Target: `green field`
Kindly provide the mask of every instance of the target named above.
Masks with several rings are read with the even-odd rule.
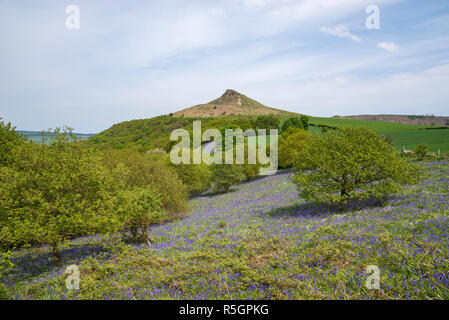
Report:
[[[413,125],[394,123],[381,121],[363,120],[350,119],[328,118],[310,117],[310,124],[331,126],[335,127],[344,126],[365,126],[370,128],[385,136],[391,137],[394,147],[401,151],[403,145],[407,150],[412,150],[419,144],[423,143],[427,145],[429,152],[436,152],[439,150],[443,153],[449,153],[449,128],[445,129],[435,129],[432,127],[417,125]],[[311,127],[315,130],[318,129]]]
[[[366,120],[348,119],[332,118],[310,117],[310,123],[337,127],[342,126],[357,126],[355,127],[365,126],[375,130],[380,133],[401,131],[421,129],[428,128],[427,126],[416,125],[412,125],[396,123],[382,121]]]
[[[444,153],[449,153],[449,129],[434,129],[432,130],[410,130],[402,131],[384,132],[383,134],[387,135],[392,137],[394,146],[398,149],[402,149],[402,146],[409,150],[413,150],[418,144],[423,143],[427,145],[429,152],[436,152],[439,150]]]

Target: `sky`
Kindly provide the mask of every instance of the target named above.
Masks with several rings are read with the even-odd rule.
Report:
[[[22,130],[39,130],[68,125],[77,132],[96,133],[122,121],[154,117],[215,99],[227,89],[234,89],[266,105],[313,116],[368,114],[421,114],[449,115],[449,0],[439,0],[176,0],[145,1],[137,0],[52,0],[0,0],[0,117]],[[366,9],[374,4],[379,10],[379,28],[367,28],[366,20],[375,12]],[[65,11],[70,4],[79,9],[79,28],[70,28],[76,20],[73,11]]]

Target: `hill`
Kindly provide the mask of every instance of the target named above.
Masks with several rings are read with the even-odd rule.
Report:
[[[449,126],[449,116],[420,115],[385,115],[379,114],[381,115],[364,115],[342,116],[334,116],[334,118],[346,119],[369,120],[390,122],[395,123],[415,125],[434,126]]]
[[[40,131],[17,131],[17,132],[22,134],[23,136],[32,141],[36,143],[41,143],[42,141],[42,132]],[[87,140],[89,137],[94,135],[94,134],[74,133],[72,133],[76,136],[81,140]],[[50,140],[50,136],[54,136],[54,133],[50,132],[45,132],[44,137],[45,142]]]
[[[169,139],[170,134],[174,129],[183,128],[191,131],[193,121],[201,120],[203,129],[212,128],[221,129],[233,124],[244,130],[259,127],[257,118],[263,115],[272,115],[280,119],[281,123],[289,117],[298,114],[265,106],[254,100],[229,88],[221,97],[206,104],[196,106],[168,115],[158,116],[153,118],[127,121],[114,125],[110,128],[89,138],[84,144],[99,149],[120,149],[131,147],[143,152],[158,148],[162,148],[169,152],[171,146]],[[383,135],[390,137],[395,147],[400,151],[403,145],[408,149],[414,149],[419,143],[427,143],[429,151],[434,152],[440,150],[444,153],[449,152],[449,129],[443,129],[439,126],[419,125],[412,123],[401,123],[380,120],[379,116],[355,116],[351,117],[333,117],[329,118],[315,117],[310,117],[311,131],[320,134],[320,127],[359,126],[368,127]],[[370,119],[357,119],[354,117],[376,117],[376,120]],[[443,117],[428,117],[438,119]]]
[[[279,115],[294,114],[294,113],[274,108],[268,107],[238,92],[228,88],[222,96],[205,104],[200,104],[174,113],[174,117],[189,117],[193,118],[200,117],[215,117],[227,115]]]

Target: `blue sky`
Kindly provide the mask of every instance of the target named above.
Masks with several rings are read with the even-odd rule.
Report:
[[[143,1],[137,0],[89,1],[0,0],[0,117],[23,130],[40,130],[68,124],[78,132],[99,132],[121,121],[151,117],[168,113],[217,98],[229,87],[270,106],[316,116],[363,114],[424,114],[449,115],[449,0],[247,0]],[[377,5],[380,10],[380,30],[368,30],[364,24],[368,14],[364,11],[368,5]],[[72,4],[80,8],[80,30],[67,30],[65,7]]]

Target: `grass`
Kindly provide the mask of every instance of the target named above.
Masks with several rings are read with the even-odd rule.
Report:
[[[12,260],[15,266],[4,274],[1,280],[14,299],[291,299],[449,299],[449,162],[422,163],[427,175],[426,179],[417,185],[404,188],[401,194],[390,199],[386,207],[374,207],[367,203],[343,211],[298,199],[295,189],[288,179],[288,173],[282,173],[240,185],[230,193],[193,198],[190,202],[191,214],[184,219],[152,228],[153,244],[125,245],[106,237],[89,237],[72,241],[62,252],[66,264],[78,263],[81,274],[81,288],[76,291],[66,289],[63,270],[53,265],[49,248],[35,248],[15,252]],[[368,290],[365,286],[367,265],[377,265],[381,271],[380,290]]]
[[[418,144],[423,143],[427,145],[429,152],[437,152],[439,149],[441,152],[448,153],[449,151],[449,129],[434,129],[430,130],[410,130],[391,132],[384,132],[384,134],[392,137],[394,146],[400,151],[404,145],[406,149],[413,150]]]
[[[358,126],[356,127],[364,126],[368,127],[382,134],[386,132],[406,131],[411,130],[422,129],[427,128],[427,126],[413,125],[404,124],[388,122],[383,121],[365,120],[350,119],[330,118],[310,117],[310,123],[337,127],[342,126]]]
[[[428,126],[401,124],[381,121],[349,119],[329,118],[324,118],[310,117],[310,123],[335,127],[344,126],[365,126],[374,130],[383,135],[391,137],[393,144],[397,150],[402,150],[402,146],[409,150],[413,150],[418,145],[422,143],[427,144],[429,152],[436,152],[439,150],[443,153],[449,153],[449,128],[445,129],[436,129]]]

